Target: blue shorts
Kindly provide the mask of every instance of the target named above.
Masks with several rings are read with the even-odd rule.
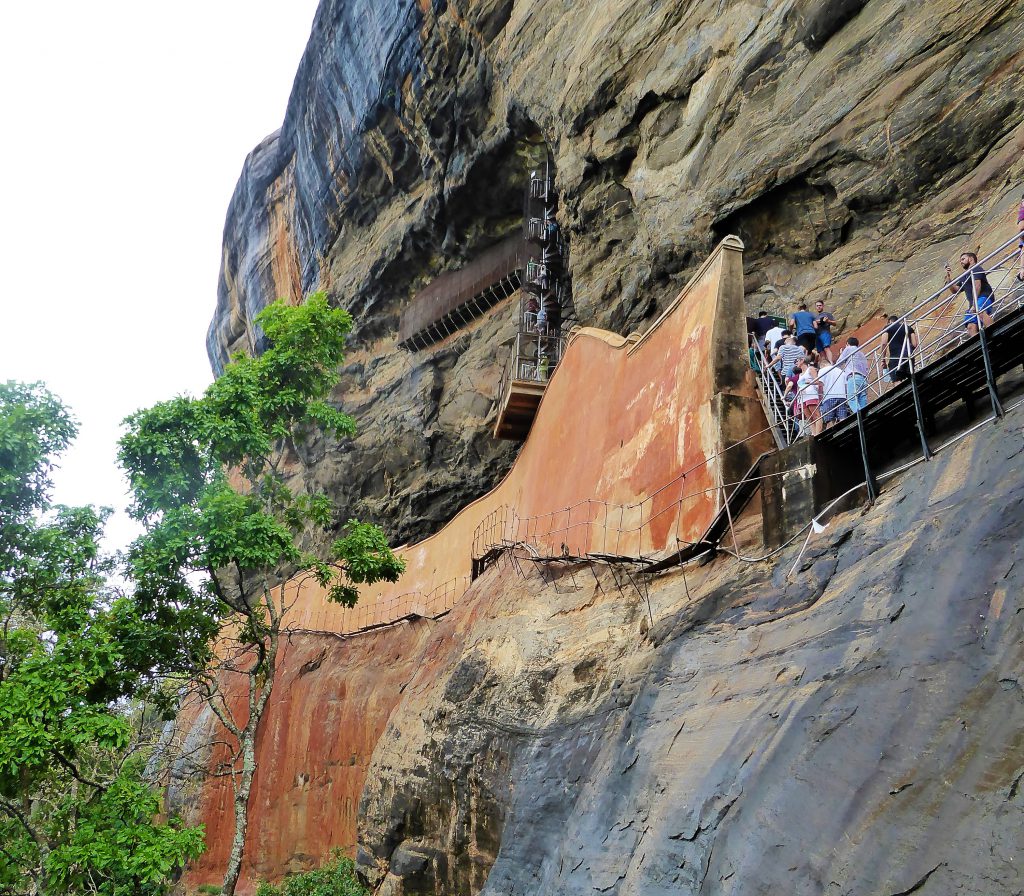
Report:
[[[824,350],[832,345],[832,338],[831,333],[827,330],[819,330],[817,333],[817,343],[819,350]]]
[[[964,321],[965,326],[972,324],[979,325],[979,319],[978,314],[983,313],[989,314],[994,305],[994,298],[990,295],[987,295],[978,297],[977,304],[977,313],[971,310],[965,314]]]

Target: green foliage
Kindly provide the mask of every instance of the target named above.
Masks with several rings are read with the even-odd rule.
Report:
[[[404,569],[404,562],[392,553],[381,530],[374,526],[349,520],[343,537],[335,541],[331,548],[331,557],[340,563],[345,571],[345,581],[335,585],[330,592],[330,598],[346,606],[354,606],[358,595],[355,585],[375,582],[381,580],[396,581]]]
[[[404,568],[377,527],[352,520],[325,557],[298,547],[304,533],[330,532],[335,523],[332,501],[324,494],[292,491],[280,466],[282,455],[318,429],[338,438],[354,434],[354,420],[327,403],[352,323],[348,312],[330,307],[324,294],[316,293],[298,307],[275,302],[257,317],[270,345],[258,358],[238,354],[201,398],[178,397],[128,417],[119,455],[134,494],[132,513],[146,525],[146,532],[133,546],[128,557],[141,619],[156,622],[169,615],[181,616],[179,644],[187,644],[190,658],[202,657],[202,644],[208,644],[224,618],[242,614],[254,639],[260,638],[265,615],[259,607],[265,596],[252,584],[309,571],[334,599],[350,606],[358,599],[357,585],[396,580]],[[172,661],[168,643],[157,650],[153,660],[163,669]]]
[[[162,894],[173,869],[202,850],[202,830],[153,822],[159,808],[158,796],[141,775],[146,753],[128,714],[131,702],[150,688],[149,662],[139,645],[153,639],[152,631],[131,616],[131,601],[113,596],[106,583],[114,562],[100,552],[99,541],[108,511],[50,506],[50,477],[56,452],[66,449],[76,429],[61,403],[41,386],[0,385],[0,697],[0,893],[95,894]]]
[[[124,765],[118,775],[98,797],[79,807],[68,807],[67,817],[75,816],[69,835],[49,855],[46,866],[52,892],[73,894],[92,892],[107,896],[158,896],[168,891],[170,874],[186,860],[197,858],[203,850],[203,828],[186,828],[174,821],[164,825],[154,824],[152,820],[160,808],[158,796],[141,778],[142,762],[136,757]]]
[[[353,861],[342,854],[339,849],[332,852],[332,858],[319,869],[294,875],[288,878],[279,886],[274,886],[266,882],[261,882],[256,892],[256,896],[368,896],[369,891],[362,886],[356,876]]]
[[[0,385],[0,526],[5,526],[47,506],[54,458],[66,449],[76,434],[77,428],[70,415],[57,398],[46,390],[42,384],[25,384],[9,381]]]

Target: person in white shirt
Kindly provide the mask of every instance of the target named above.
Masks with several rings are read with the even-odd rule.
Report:
[[[773,328],[769,329],[765,335],[764,340],[765,351],[770,357],[774,350],[776,343],[783,338],[784,331],[782,327],[776,324]]]
[[[797,406],[803,427],[809,427],[811,434],[816,435],[821,432],[822,427],[819,409],[822,392],[817,369],[813,364],[805,363],[799,377],[797,385]]]
[[[849,413],[846,391],[846,375],[844,369],[836,365],[826,365],[820,369],[818,379],[821,384],[823,396],[820,410],[823,424],[827,425],[833,422],[838,422],[846,418]]]
[[[858,337],[850,337],[835,364],[841,367],[846,371],[846,391],[847,399],[851,413],[856,413],[864,409],[868,402],[867,376],[869,371],[869,363],[866,356],[860,348]]]

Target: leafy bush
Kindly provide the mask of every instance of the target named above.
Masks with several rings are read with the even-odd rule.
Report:
[[[358,882],[353,861],[342,854],[340,850],[333,850],[331,859],[320,868],[289,877],[279,886],[274,886],[264,881],[259,884],[256,896],[369,896],[369,892]]]

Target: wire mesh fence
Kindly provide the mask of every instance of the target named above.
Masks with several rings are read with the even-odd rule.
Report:
[[[599,559],[651,563],[679,550],[680,546],[695,544],[713,517],[726,506],[733,491],[748,480],[720,483],[723,458],[729,452],[744,449],[768,433],[766,428],[728,446],[724,449],[683,471],[639,502],[619,504],[595,498],[584,499],[568,507],[536,515],[522,516],[515,507],[503,505],[486,515],[475,529],[471,548],[474,575],[478,574],[492,559],[505,550],[523,548],[539,559]]]
[[[381,600],[358,604],[352,609],[321,601],[314,605],[295,607],[287,626],[288,631],[342,634],[352,634],[386,626],[403,620],[415,618],[436,618],[450,611],[467,590],[471,580],[470,576],[463,576],[443,583],[426,592],[414,591]]]
[[[457,328],[494,304],[494,299],[485,295],[497,284],[516,278],[497,298],[511,296],[518,286],[518,276],[527,266],[536,251],[518,234],[517,234],[483,251],[461,269],[441,274],[416,295],[402,313],[399,326],[398,341],[401,345],[415,345],[419,335],[431,332],[430,338],[424,337],[423,341],[429,342],[434,340],[433,329],[447,330],[442,324],[448,320],[448,328]]]

